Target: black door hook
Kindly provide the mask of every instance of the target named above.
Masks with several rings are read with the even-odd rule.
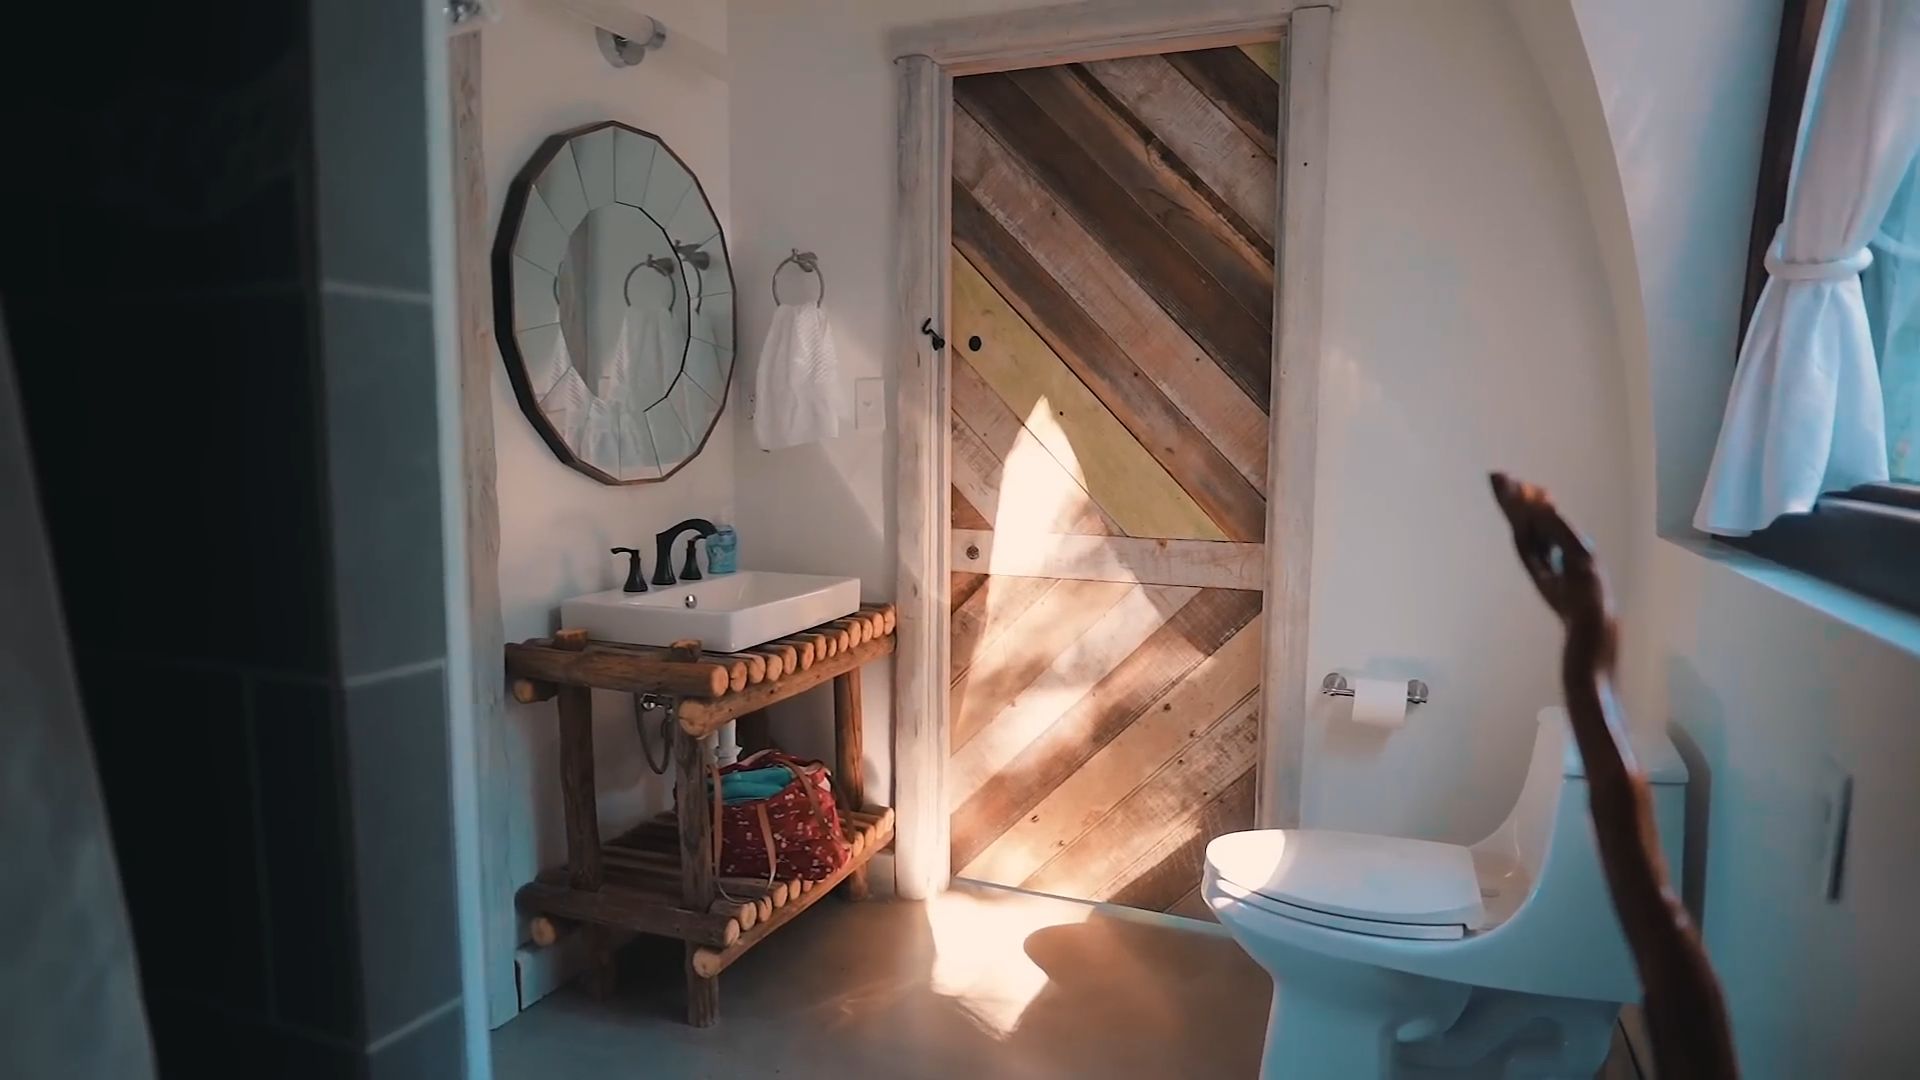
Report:
[[[946,344],[945,338],[931,327],[931,319],[928,317],[923,320],[920,331],[931,339],[932,345],[936,351],[944,349]]]

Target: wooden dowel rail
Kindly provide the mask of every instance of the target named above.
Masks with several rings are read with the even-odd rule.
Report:
[[[766,936],[800,914],[850,877],[857,868],[864,869],[865,861],[850,860],[847,864],[820,881],[807,883],[807,889],[799,899],[776,912],[773,918],[750,931],[744,932],[736,943],[722,948],[704,947],[693,950],[692,965],[696,973],[707,978],[715,977]],[[872,824],[863,828],[868,838],[864,850],[878,850],[891,840],[894,821],[891,808],[877,816]]]
[[[839,675],[891,654],[894,649],[894,638],[889,636],[873,640],[820,662],[777,683],[766,684],[710,701],[683,701],[678,711],[679,726],[688,734],[697,737],[710,733],[730,721],[763,708],[774,702],[819,685]]]
[[[531,704],[551,699],[558,693],[558,686],[552,683],[526,678],[516,678],[509,681],[509,691],[514,700],[522,704]]]
[[[522,886],[517,897],[522,907],[541,911],[553,916],[620,927],[715,946],[725,946],[737,941],[741,931],[735,919],[703,911],[698,912],[676,907],[651,894],[627,890],[583,890],[537,881]]]
[[[688,697],[719,698],[729,690],[729,669],[719,663],[674,661],[594,647],[573,655],[534,643],[509,643],[506,647],[509,666],[520,677],[571,686]]]

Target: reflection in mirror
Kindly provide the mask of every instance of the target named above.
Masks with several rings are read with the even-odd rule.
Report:
[[[523,409],[563,461],[607,483],[631,483],[662,479],[698,453],[722,410],[732,373],[734,350],[733,282],[722,230],[696,179],[672,151],[651,135],[609,121],[549,139],[513,184],[495,251],[496,330]]]

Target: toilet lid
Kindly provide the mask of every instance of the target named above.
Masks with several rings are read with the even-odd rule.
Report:
[[[1354,929],[1373,924],[1478,929],[1484,921],[1479,884],[1469,850],[1462,846],[1421,840],[1326,830],[1264,830],[1229,834],[1215,839],[1207,847],[1207,863],[1217,877],[1246,890],[1297,908],[1366,923],[1350,927],[1345,922],[1314,919],[1308,921]]]

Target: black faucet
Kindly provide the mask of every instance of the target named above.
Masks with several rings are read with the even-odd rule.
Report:
[[[638,549],[627,547],[615,547],[610,549],[610,554],[627,554],[630,559],[627,578],[623,590],[629,593],[642,593],[648,590],[641,559],[641,553]]]
[[[680,535],[689,531],[696,531],[699,539],[709,538],[717,533],[716,525],[705,519],[696,518],[683,521],[656,535],[656,567],[651,580],[654,585],[664,586],[675,584],[676,578],[671,568],[671,546]],[[695,541],[689,540],[686,559],[680,578],[687,580],[698,580],[702,577],[695,556]]]

